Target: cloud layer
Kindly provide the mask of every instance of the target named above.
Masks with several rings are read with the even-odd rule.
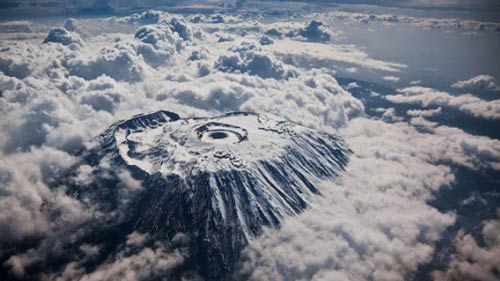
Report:
[[[483,223],[481,235],[485,245],[481,246],[471,234],[465,234],[463,230],[458,233],[454,240],[456,251],[451,258],[449,268],[443,271],[433,271],[433,277],[437,280],[483,280],[487,281],[492,280],[497,280],[499,277],[500,267],[497,261],[500,259],[500,220],[494,219]]]
[[[457,109],[473,116],[496,120],[500,119],[500,100],[487,101],[470,94],[465,94],[457,96],[453,96],[448,93],[425,87],[415,86],[410,87],[399,90],[400,94],[386,96],[386,99],[394,103],[419,104],[425,108],[434,107],[445,106]]]

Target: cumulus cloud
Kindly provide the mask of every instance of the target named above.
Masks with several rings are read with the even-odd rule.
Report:
[[[451,86],[454,88],[470,90],[483,90],[500,91],[500,86],[496,84],[496,83],[493,77],[489,75],[479,75],[474,77],[467,80],[462,80],[458,81]]]
[[[82,41],[80,37],[77,33],[74,33],[69,31],[64,28],[55,28],[51,30],[50,31],[48,35],[43,42],[44,43],[54,42],[55,43],[59,43],[63,45],[68,45],[73,44],[82,45]]]
[[[419,104],[424,107],[428,107],[445,106],[457,109],[473,116],[483,118],[496,120],[500,118],[500,100],[486,101],[470,94],[466,94],[457,96],[453,96],[448,93],[425,87],[415,86],[410,87],[399,90],[400,94],[386,96],[385,98],[390,101],[396,103]]]
[[[126,81],[137,82],[142,80],[144,70],[142,66],[135,63],[134,55],[129,46],[119,44],[112,48],[103,48],[97,56],[89,60],[78,57],[68,60],[67,64],[71,75],[79,76],[87,80],[91,80],[103,75],[108,76],[119,81]]]
[[[284,38],[290,38],[295,40],[313,42],[327,43],[340,35],[340,32],[332,30],[330,27],[323,22],[316,19],[313,19],[304,23],[291,21],[283,22],[276,22],[266,25],[257,25],[257,27],[263,31],[266,36],[283,39]]]
[[[27,236],[43,234],[51,229],[55,222],[50,219],[50,214],[53,210],[49,209],[48,205],[62,213],[61,219],[69,221],[83,219],[86,215],[79,202],[64,195],[64,193],[57,190],[49,190],[48,183],[53,179],[64,172],[75,163],[76,159],[68,154],[58,150],[49,148],[32,149],[29,153],[19,153],[12,155],[3,155],[0,164],[0,189],[2,196],[0,200],[0,207],[2,211],[0,217],[0,242],[18,241]]]
[[[412,139],[417,132],[402,123],[393,125],[368,119],[355,119],[343,132],[354,153],[345,175],[335,183],[327,183],[321,188],[323,197],[314,202],[311,209],[296,219],[286,222],[280,230],[268,230],[262,237],[251,242],[247,255],[248,260],[241,270],[255,280],[327,280],[338,278],[342,280],[367,280],[372,279],[395,280],[407,280],[417,269],[418,265],[429,261],[433,251],[433,244],[447,226],[454,223],[454,215],[441,213],[424,203],[432,196],[433,192],[452,183],[455,179],[448,166],[434,165],[428,155],[415,145],[421,141]]]
[[[472,280],[491,281],[500,279],[500,265],[497,260],[500,260],[500,220],[494,219],[483,222],[482,233],[482,239],[485,245],[481,246],[471,234],[465,234],[463,230],[458,233],[454,239],[454,243],[456,251],[452,256],[447,269],[442,271],[434,271],[433,276],[435,280]]]
[[[435,135],[419,133],[406,123],[389,124],[379,121],[359,118],[352,121],[342,132],[354,153],[345,175],[333,183],[325,183],[321,189],[323,197],[313,202],[311,210],[285,223],[280,230],[267,230],[263,236],[252,241],[246,253],[247,260],[242,265],[241,274],[255,280],[368,280],[372,279],[393,280],[410,280],[419,266],[430,261],[435,243],[445,229],[455,222],[454,213],[443,214],[426,204],[436,191],[453,183],[455,177],[448,166],[434,163],[444,161],[467,166],[473,169],[477,166],[462,158],[470,153],[462,147],[462,142],[471,142],[475,137],[446,127],[436,128]],[[479,162],[495,164],[499,147],[496,143],[496,156],[482,158]],[[432,152],[431,147],[437,147]]]
[[[142,247],[137,250],[137,248],[143,241],[138,241],[137,234],[134,233],[129,235],[129,239],[121,251],[117,253],[115,258],[101,264],[92,272],[88,273],[75,262],[68,264],[65,268],[62,273],[49,276],[46,280],[55,280],[59,281],[72,280],[92,281],[105,280],[125,280],[129,281],[146,280],[160,276],[167,276],[172,269],[181,264],[185,258],[185,254],[178,250],[169,250],[159,243],[151,247]]]
[[[500,31],[500,23],[496,22],[483,22],[475,20],[471,20],[452,18],[440,18],[420,17],[392,14],[372,14],[351,12],[339,11],[334,11],[321,15],[324,17],[331,17],[343,20],[351,23],[362,24],[378,23],[391,24],[405,24],[418,27],[425,29],[440,29],[457,30],[465,32],[471,32],[475,31],[479,32],[484,31],[496,32]]]
[[[312,20],[306,24],[305,27],[298,30],[296,32],[298,35],[306,39],[306,40],[313,41],[325,42],[330,41],[335,34],[326,27],[325,24],[320,21],[316,20]]]
[[[252,75],[256,75],[263,78],[286,79],[297,75],[297,71],[293,68],[289,66],[285,66],[280,62],[272,57],[271,57],[261,50],[258,46],[249,43],[236,47],[230,48],[231,54],[221,56],[216,63],[215,67],[224,72],[233,72],[248,73]]]

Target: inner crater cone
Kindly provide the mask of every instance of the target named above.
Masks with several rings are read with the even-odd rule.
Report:
[[[223,139],[228,137],[228,134],[224,132],[213,132],[209,134],[209,138],[214,139]]]
[[[241,142],[247,140],[248,133],[246,129],[233,125],[223,123],[215,122],[208,122],[195,129],[197,133],[198,138],[203,141],[208,142],[220,143],[233,144]]]

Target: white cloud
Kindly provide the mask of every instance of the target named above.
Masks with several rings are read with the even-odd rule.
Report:
[[[295,65],[303,67],[312,65],[318,67],[329,65],[342,63],[363,68],[379,70],[390,72],[397,72],[406,67],[402,64],[372,59],[364,52],[351,45],[328,45],[317,43],[295,41],[284,39],[263,48],[271,50],[280,58]]]
[[[402,117],[398,116],[397,115],[395,109],[396,108],[377,108],[376,111],[378,112],[382,112],[382,118],[388,121],[402,121],[403,119]]]
[[[361,87],[355,82],[352,82],[350,83],[346,86],[347,91],[348,90],[357,88]]]
[[[256,280],[327,280],[333,277],[343,280],[364,280],[371,279],[396,280],[408,280],[417,270],[418,266],[430,261],[435,241],[446,227],[454,223],[454,214],[443,214],[426,204],[436,191],[453,183],[454,176],[448,166],[434,164],[439,162],[452,163],[478,169],[484,165],[498,169],[499,143],[493,140],[495,151],[486,152],[492,143],[487,144],[488,138],[479,139],[453,128],[437,127],[432,134],[419,133],[406,123],[389,124],[379,121],[359,118],[351,121],[342,133],[354,152],[345,175],[334,183],[327,183],[321,188],[323,197],[316,200],[311,209],[295,219],[291,219],[278,230],[269,230],[252,242],[246,256],[248,260],[242,265],[242,271]],[[483,153],[468,152],[473,143],[482,146]]]
[[[263,78],[286,79],[297,76],[297,72],[293,67],[287,66],[266,54],[262,49],[255,45],[243,42],[240,46],[233,47],[228,50],[232,52],[230,54],[220,56],[215,65],[216,69],[225,72],[232,72],[247,73],[251,75],[256,75]]]
[[[302,27],[300,23],[290,22],[278,23],[274,23],[271,28],[267,28],[265,32],[267,35],[280,38],[286,37],[298,39],[302,39],[306,41],[317,42],[327,42],[334,38],[338,36],[339,34],[331,30],[322,22],[315,19],[313,19]]]
[[[458,233],[454,240],[456,252],[452,255],[447,269],[442,271],[434,271],[433,276],[435,280],[467,280],[490,281],[498,280],[500,277],[500,263],[497,262],[500,260],[500,220],[495,219],[484,222],[481,235],[485,245],[481,247],[471,234],[465,234],[463,230]]]
[[[440,115],[443,108],[439,107],[435,109],[422,110],[416,109],[408,110],[407,113],[408,116],[417,117],[419,116],[424,117],[430,117],[438,115]]]
[[[321,189],[323,196],[314,201],[312,208],[295,219],[290,219],[278,230],[269,230],[261,237],[252,242],[247,253],[248,262],[243,265],[243,271],[249,273],[254,280],[328,280],[332,275],[344,280],[366,280],[370,279],[397,280],[405,280],[415,272],[418,266],[430,260],[433,250],[433,244],[447,226],[454,223],[454,215],[441,213],[424,203],[431,197],[434,191],[453,182],[455,178],[447,166],[433,164],[426,153],[422,153],[425,148],[414,146],[422,140],[414,140],[417,131],[401,123],[392,124],[366,119],[355,119],[343,132],[354,153],[345,175],[334,183],[325,183]]]
[[[429,121],[423,117],[421,116],[417,116],[419,117],[413,117],[411,118],[409,123],[416,126],[425,127],[435,127],[439,124],[437,122],[433,122]]]
[[[129,253],[127,249],[120,251],[113,260],[107,261],[101,264],[92,272],[88,273],[75,262],[68,264],[61,274],[48,276],[47,280],[63,281],[68,280],[96,281],[103,280],[120,280],[129,281],[144,280],[158,276],[164,276],[171,270],[183,262],[185,258],[184,254],[178,250],[170,251],[158,243],[152,247],[145,247],[135,253]]]
[[[142,183],[138,180],[132,177],[132,176],[130,173],[130,172],[124,170],[118,174],[119,177],[121,182],[129,189],[133,191],[137,191],[141,189],[142,187]]]
[[[495,32],[500,30],[500,23],[496,22],[484,22],[475,20],[471,20],[452,18],[441,18],[419,17],[394,14],[373,14],[339,11],[333,11],[321,15],[321,18],[337,18],[351,23],[362,24],[378,23],[389,24],[404,24],[419,27],[425,29],[440,29],[457,30],[465,32],[478,31],[491,31]],[[427,3],[434,2],[435,1],[428,1]]]
[[[1,179],[0,188],[2,195],[0,202],[0,242],[18,241],[26,236],[42,235],[58,223],[69,223],[78,222],[86,218],[88,214],[78,201],[67,196],[59,189],[52,190],[46,185],[52,180],[63,173],[74,164],[76,159],[64,152],[50,148],[43,147],[26,153],[19,153],[11,155],[3,155],[0,164],[0,175]],[[51,220],[50,213],[56,210],[60,213],[59,222]]]
[[[81,77],[87,80],[91,80],[97,78],[102,75],[108,76],[118,81],[123,81],[138,82],[144,80],[144,67],[140,64],[136,64],[137,60],[134,53],[128,45],[121,45],[119,44],[112,48],[104,48],[94,57],[90,59],[79,57],[68,60],[67,64],[69,69],[69,74]]]
[[[127,245],[137,246],[141,246],[149,239],[148,234],[142,234],[136,231],[135,231],[127,236],[127,238],[128,238],[126,242]]]
[[[489,75],[479,75],[474,77],[467,80],[462,80],[458,81],[451,86],[454,88],[462,89],[475,90],[485,90],[500,91],[500,86],[496,84],[496,83],[493,77]]]
[[[30,33],[34,32],[32,25],[32,22],[24,20],[20,21],[9,21],[0,23],[0,31],[3,33]]]
[[[394,83],[398,82],[400,78],[395,76],[384,76],[383,79],[390,82]]]
[[[451,95],[447,93],[430,88],[417,86],[413,86],[399,90],[400,94],[386,96],[385,98],[390,101],[396,103],[419,104],[425,108],[430,107],[445,106],[457,109],[473,116],[489,119],[500,119],[500,100],[486,101],[470,94],[467,94],[456,96]]]
[[[72,32],[69,31],[64,28],[55,28],[51,30],[50,31],[48,35],[43,42],[43,43],[47,43],[51,42],[55,43],[59,43],[63,45],[69,45],[73,44],[78,45],[82,45],[83,43],[79,35],[79,34]],[[76,46],[73,48],[77,48]]]

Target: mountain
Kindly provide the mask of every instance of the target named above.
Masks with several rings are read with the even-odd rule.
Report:
[[[121,243],[125,243],[127,235],[135,231],[148,234],[156,241],[170,241],[181,233],[187,242],[182,245],[188,249],[189,257],[182,270],[192,270],[209,280],[225,280],[234,269],[243,249],[251,238],[259,235],[265,226],[279,227],[284,218],[298,214],[306,209],[312,196],[321,194],[315,185],[319,180],[335,178],[341,174],[348,161],[349,149],[339,137],[310,129],[272,115],[238,112],[210,118],[182,118],[173,112],[160,111],[153,113],[140,115],[115,123],[98,138],[95,146],[85,153],[81,165],[92,166],[91,180],[84,183],[74,180],[77,176],[77,168],[66,180],[69,193],[92,206],[101,214],[101,219],[91,227],[96,228],[83,238],[87,242],[106,244],[103,258],[113,254],[113,249]],[[126,179],[141,185],[124,184],[124,172],[133,176]]]

